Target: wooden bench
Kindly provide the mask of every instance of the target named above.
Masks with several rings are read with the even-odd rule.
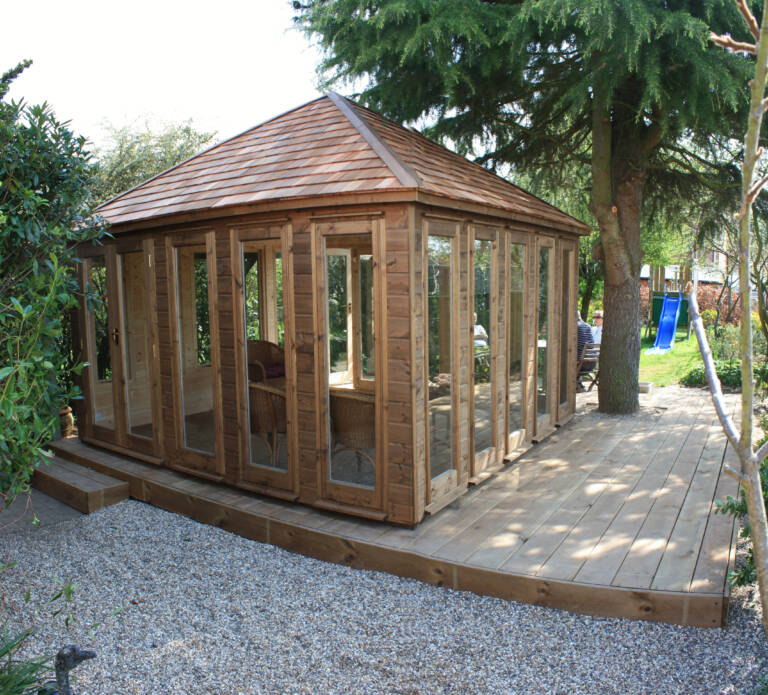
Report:
[[[599,383],[599,367],[600,347],[600,343],[586,343],[577,367],[577,391],[591,391],[595,385]],[[587,389],[584,385],[584,381],[590,381]]]

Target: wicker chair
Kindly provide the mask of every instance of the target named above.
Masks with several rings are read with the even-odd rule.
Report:
[[[330,399],[330,411],[332,438],[331,447],[333,453],[339,453],[346,450],[356,453],[358,471],[360,471],[363,458],[367,459],[375,469],[375,460],[364,451],[375,447],[375,403],[361,400],[353,396],[340,393],[332,393]]]
[[[270,455],[270,466],[277,467],[279,458],[281,437],[285,438],[287,429],[286,402],[285,397],[270,392],[257,387],[251,387],[249,391],[249,398],[251,434],[261,437],[267,445]]]
[[[285,357],[283,349],[278,345],[269,341],[259,340],[247,340],[247,349],[248,375],[249,381],[262,381],[268,378],[271,372],[278,368],[282,367],[284,376]]]

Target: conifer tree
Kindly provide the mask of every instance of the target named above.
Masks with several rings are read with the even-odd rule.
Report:
[[[296,23],[318,40],[326,55],[321,67],[325,82],[363,86],[359,98],[367,105],[400,122],[431,121],[427,134],[437,139],[449,139],[463,155],[482,145],[482,162],[493,169],[502,165],[557,180],[578,164],[591,170],[591,209],[600,229],[605,268],[605,322],[601,352],[600,410],[625,414],[638,408],[639,324],[639,277],[642,261],[641,225],[648,200],[693,200],[704,185],[738,185],[734,175],[720,167],[716,156],[722,142],[738,135],[744,107],[744,88],[750,68],[744,57],[719,51],[707,41],[709,32],[735,31],[735,42],[749,37],[731,0],[370,0],[296,0]]]

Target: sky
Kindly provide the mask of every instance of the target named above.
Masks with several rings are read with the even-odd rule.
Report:
[[[11,0],[3,6],[3,35],[0,41],[0,74],[27,57],[35,62],[14,82],[9,98],[23,98],[30,103],[49,102],[59,119],[71,121],[71,129],[103,147],[108,124],[115,126],[174,123],[190,120],[196,129],[217,132],[217,140],[225,139],[318,96],[316,66],[321,56],[306,37],[292,26],[292,9],[289,0],[130,0],[39,0],[25,3]]]

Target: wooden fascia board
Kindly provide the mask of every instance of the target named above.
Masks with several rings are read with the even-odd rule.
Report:
[[[548,219],[493,206],[475,203],[423,191],[419,191],[418,202],[437,207],[484,215],[491,218],[502,219],[513,222],[520,222],[540,228],[581,236],[589,235],[591,228],[586,225],[575,220],[573,225],[568,225]]]
[[[586,224],[578,228],[575,219],[573,227],[547,219],[505,209],[437,195],[415,188],[399,188],[394,190],[335,194],[297,198],[288,198],[257,203],[218,208],[208,208],[155,216],[133,221],[115,223],[110,229],[111,233],[117,235],[129,232],[182,225],[195,224],[221,219],[273,213],[289,214],[293,210],[319,209],[347,206],[410,202],[416,202],[449,210],[459,211],[463,214],[478,214],[486,217],[525,224],[540,229],[581,236],[589,234],[591,230]]]

